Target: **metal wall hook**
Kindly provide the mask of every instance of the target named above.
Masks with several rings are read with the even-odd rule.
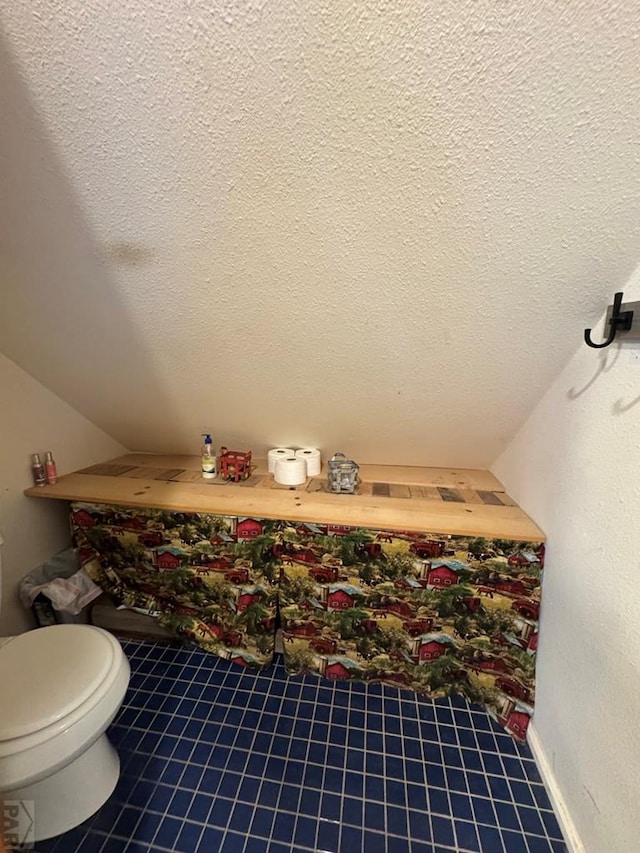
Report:
[[[601,343],[594,343],[591,338],[591,329],[584,329],[584,338],[587,345],[593,348],[603,348],[609,346],[614,340],[619,331],[627,331],[631,329],[633,320],[634,312],[630,310],[621,311],[623,292],[617,292],[614,297],[611,315],[608,321],[609,329],[609,334],[606,340]]]

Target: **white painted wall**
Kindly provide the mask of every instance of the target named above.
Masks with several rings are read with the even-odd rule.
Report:
[[[485,466],[501,451],[577,345],[584,316],[596,317],[608,295],[633,271],[640,234],[638,140],[640,88],[637,61],[640,6],[627,0],[391,2],[264,0],[0,0],[5,36],[0,53],[0,258],[0,339],[5,353],[108,433],[135,450],[194,451],[206,426],[225,444],[260,450],[276,443],[316,444],[329,452],[340,448],[361,460]]]
[[[640,727],[637,722],[640,715],[640,361],[630,358],[640,350],[614,347],[601,353],[582,346],[549,389],[492,470],[548,536],[538,661],[536,710],[533,722],[537,742],[549,766],[587,853],[635,853],[640,847]],[[640,299],[640,272],[624,287],[629,299]]]
[[[31,569],[69,544],[69,526],[68,503],[26,498],[22,491],[33,484],[30,466],[30,453],[52,450],[60,475],[125,452],[124,448],[49,391],[7,358],[0,355],[0,526],[5,542],[2,551],[2,607],[0,611],[0,637],[23,631],[33,625],[30,614],[23,609],[17,597],[18,581]]]

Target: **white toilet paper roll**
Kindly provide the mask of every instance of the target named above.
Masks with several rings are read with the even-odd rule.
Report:
[[[278,458],[275,465],[274,478],[277,483],[284,485],[295,486],[304,483],[306,479],[306,464],[305,459],[293,457]]]
[[[296,458],[301,458],[305,459],[307,467],[307,476],[311,477],[319,475],[321,471],[321,455],[319,450],[315,448],[303,448],[296,450],[295,454]]]
[[[268,473],[274,473],[275,469],[275,462],[279,459],[295,456],[295,452],[292,448],[277,447],[279,448],[274,448],[268,451]]]

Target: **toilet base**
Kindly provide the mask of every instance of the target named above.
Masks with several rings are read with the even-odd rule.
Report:
[[[4,792],[5,800],[17,800],[33,803],[34,841],[41,841],[64,833],[74,828],[89,818],[106,802],[118,782],[120,771],[119,755],[104,733],[85,751],[70,763],[46,778],[31,785]]]

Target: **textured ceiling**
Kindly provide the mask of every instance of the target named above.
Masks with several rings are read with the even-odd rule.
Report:
[[[439,3],[156,0],[0,0],[5,45],[0,56],[0,180],[0,350],[121,442],[134,449],[195,451],[205,426],[222,442],[256,450],[282,442],[343,449],[359,460],[486,465],[498,454],[581,340],[582,326],[592,325],[637,263],[640,232],[640,76],[638,72],[639,6],[628,2],[445,0]]]

